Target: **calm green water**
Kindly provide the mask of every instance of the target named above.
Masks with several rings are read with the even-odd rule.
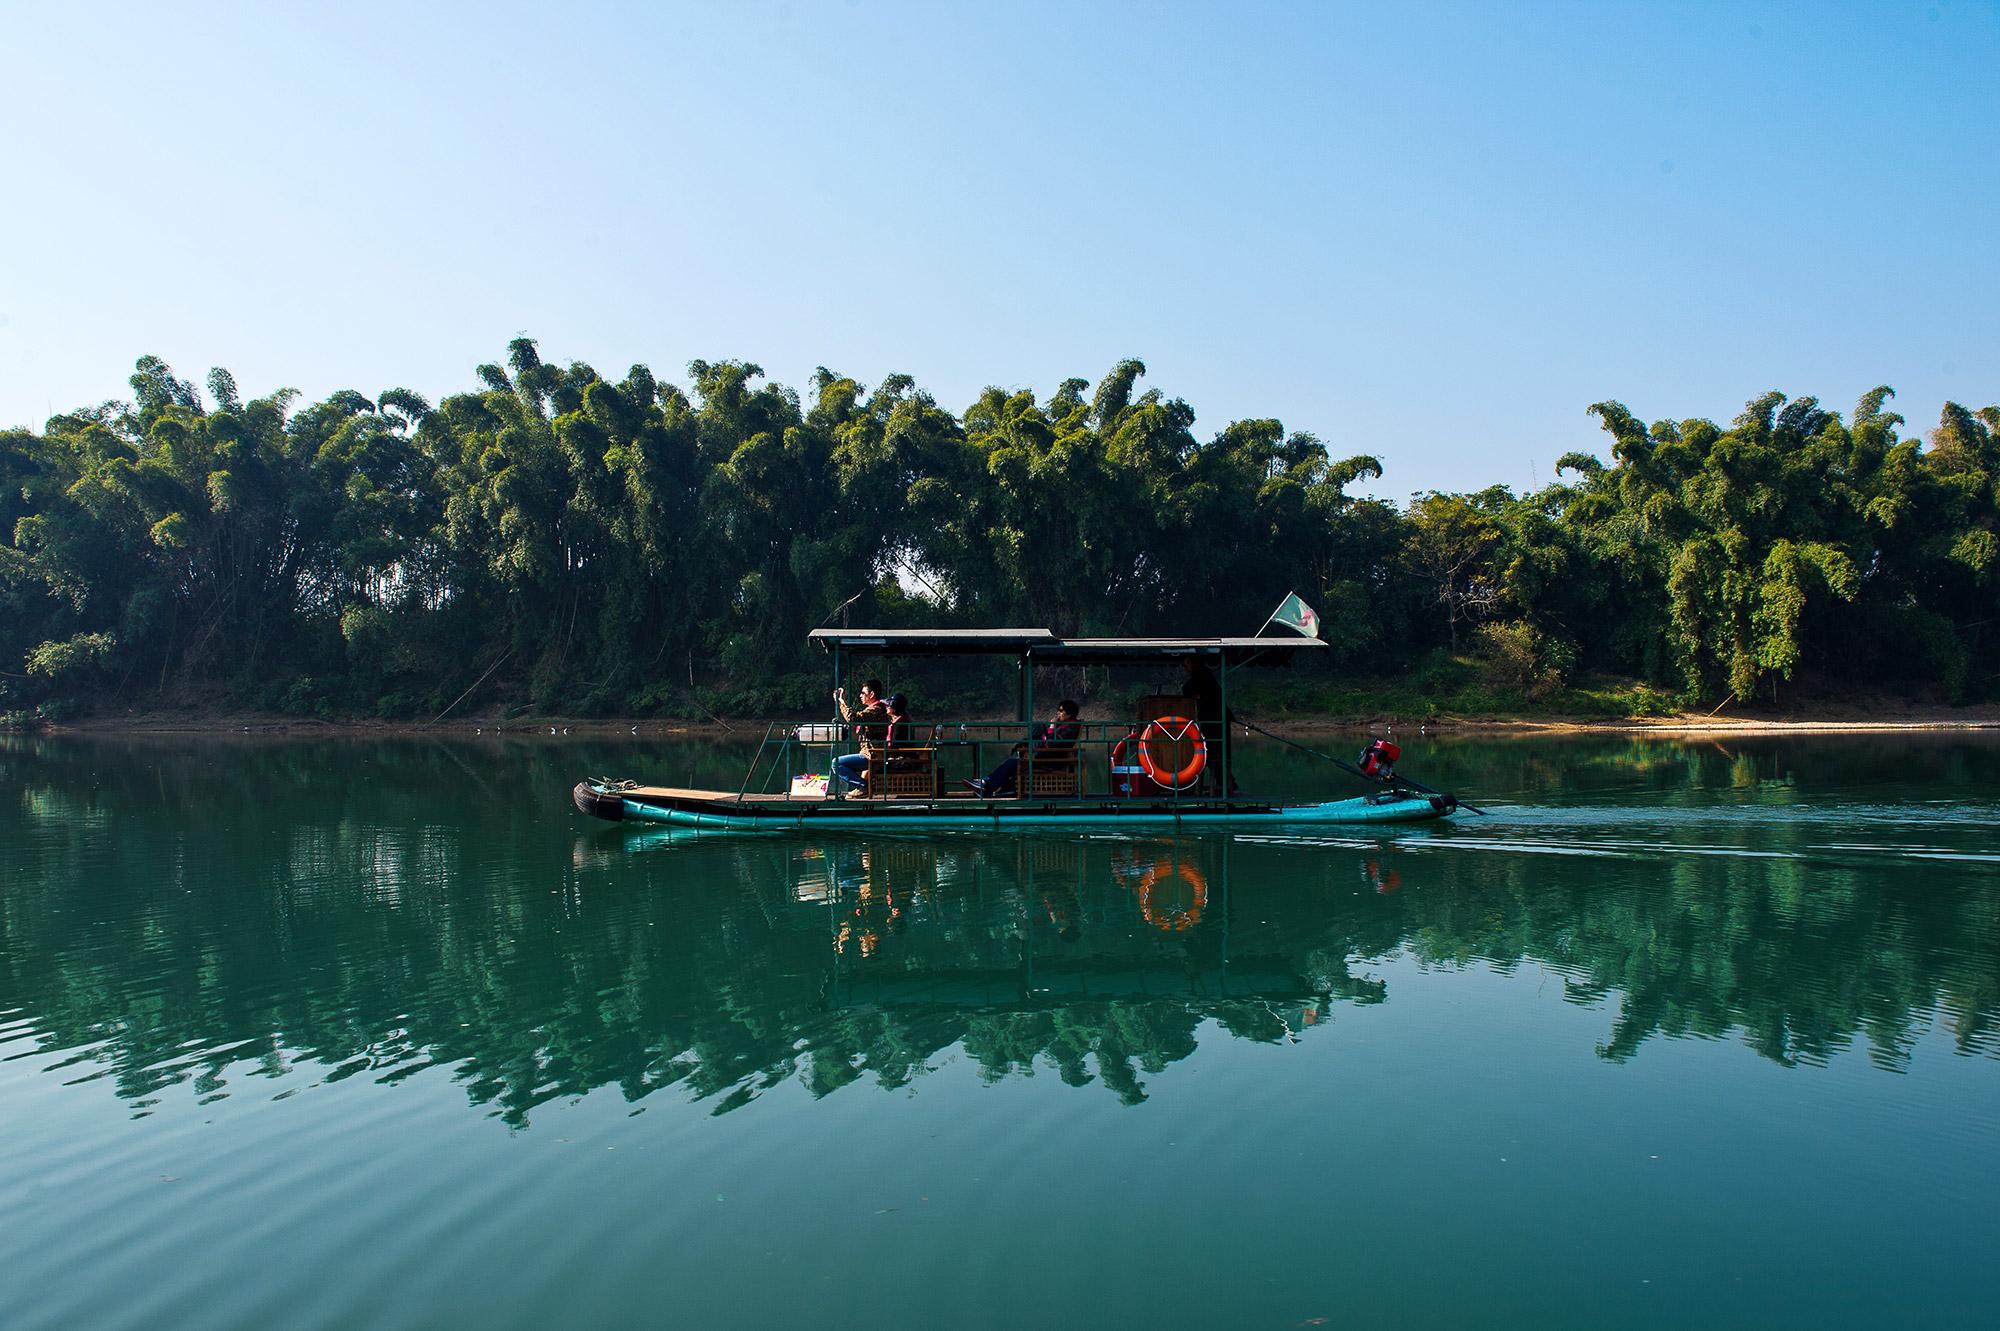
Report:
[[[0,1326],[688,1326],[1983,1326],[2000,1315],[2000,742],[1413,742],[1405,767],[1490,807],[1494,816],[1382,834],[1313,837],[694,838],[585,822],[566,789],[587,772],[734,782],[742,749],[498,742],[0,742]],[[1342,791],[1282,749],[1254,748],[1241,762],[1252,787]]]

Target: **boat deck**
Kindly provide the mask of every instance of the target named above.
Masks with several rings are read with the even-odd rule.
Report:
[[[617,792],[629,800],[690,801],[750,806],[779,805],[803,809],[845,804],[880,805],[982,804],[993,806],[1048,804],[1095,806],[1108,803],[1213,807],[1237,806],[1268,807],[1272,802],[1241,794],[1232,797],[1192,795],[1176,798],[1162,795],[1135,801],[1133,797],[1101,793],[1072,796],[980,796],[969,790],[947,790],[935,795],[864,795],[852,791],[840,799],[793,798],[783,793],[739,793],[735,791],[644,785],[620,788]]]

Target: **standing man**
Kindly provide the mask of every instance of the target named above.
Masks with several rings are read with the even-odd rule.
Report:
[[[1221,683],[1199,656],[1189,655],[1182,658],[1186,679],[1180,695],[1193,701],[1196,718],[1205,738],[1220,739],[1224,752],[1223,774],[1228,793],[1236,794],[1240,788],[1233,775],[1233,746],[1228,744],[1227,727],[1237,723],[1235,713],[1225,710]]]

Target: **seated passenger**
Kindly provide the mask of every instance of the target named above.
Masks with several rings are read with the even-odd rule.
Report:
[[[890,697],[887,702],[889,721],[884,733],[887,766],[888,770],[905,771],[918,769],[920,757],[908,751],[923,747],[914,733],[909,715],[906,695],[899,692]]]
[[[1030,744],[1015,745],[1013,753],[983,779],[968,779],[963,783],[983,798],[1013,794],[1015,788],[1018,769],[1030,747],[1035,754],[1053,757],[1073,751],[1081,735],[1080,710],[1076,701],[1065,699],[1058,703],[1054,715]]]
[[[850,708],[843,688],[836,688],[833,697],[842,719],[853,726],[862,752],[844,755],[834,760],[834,773],[848,788],[861,789],[872,758],[885,747],[885,733],[890,723],[888,706],[882,697],[883,685],[879,679],[871,678],[862,684],[860,691],[861,708]]]

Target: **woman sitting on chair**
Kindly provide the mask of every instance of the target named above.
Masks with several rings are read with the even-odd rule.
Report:
[[[985,779],[969,779],[964,783],[982,798],[1014,794],[1018,768],[1031,747],[1035,754],[1053,757],[1073,751],[1081,733],[1079,721],[1080,710],[1076,701],[1065,699],[1058,703],[1054,716],[1029,745],[1016,745],[1013,754],[1001,763]]]

